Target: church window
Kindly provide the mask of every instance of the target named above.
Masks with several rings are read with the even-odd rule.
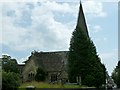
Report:
[[[51,77],[51,82],[57,81],[57,74],[52,74]]]

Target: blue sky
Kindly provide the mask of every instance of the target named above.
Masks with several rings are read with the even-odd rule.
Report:
[[[0,33],[3,36],[0,40],[0,45],[2,46],[2,50],[1,54],[7,54],[17,59],[19,63],[25,61],[33,50],[42,51],[57,51],[68,50],[69,46],[70,39],[72,34],[71,34],[74,30],[76,25],[78,13],[79,5],[79,0],[73,1],[61,1],[60,3],[60,0],[56,2],[56,0],[53,1],[47,0],[43,1],[37,2],[5,2],[0,6],[2,14],[0,16],[1,16],[0,20],[2,24],[2,29]],[[104,63],[109,73],[110,74],[117,64],[118,58],[118,4],[117,0],[113,2],[109,1],[105,2],[101,0],[100,1],[92,0],[84,0],[83,2],[82,0],[83,9],[85,13],[85,16],[88,28],[89,34],[95,45],[97,49],[98,55],[100,56],[102,63]]]

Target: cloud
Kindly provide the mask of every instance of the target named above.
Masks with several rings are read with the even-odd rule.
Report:
[[[88,27],[91,29],[88,31],[94,34],[100,32],[102,29],[103,28],[99,25],[92,25],[88,24]]]
[[[17,60],[18,64],[24,64],[24,61],[27,61],[30,55],[27,56],[22,58],[21,58]]]
[[[106,52],[108,53],[103,53],[100,55],[103,60],[111,60],[109,59],[113,58],[117,56],[117,52]]]
[[[120,0],[99,0],[99,2],[118,2]],[[90,1],[95,1],[97,0],[88,0]],[[89,1],[87,0],[85,0],[87,1]]]
[[[59,50],[67,50],[69,46],[69,42],[71,37],[71,34],[74,29],[77,19],[78,12],[79,6],[79,1],[76,2],[78,3],[67,3],[67,1],[62,1],[65,3],[55,2],[56,1],[41,0],[41,2],[39,3],[35,1],[34,2],[30,2],[30,1],[26,3],[24,2],[10,2],[3,3],[2,8],[0,15],[2,18],[0,20],[2,23],[2,33],[2,37],[0,41],[0,43],[5,44],[2,46],[7,46],[14,51],[20,51],[22,52],[34,50],[46,51]],[[83,3],[83,8],[85,12],[85,15],[87,15],[93,18],[102,18],[107,16],[107,13],[104,11],[102,2],[86,0]],[[108,63],[107,66],[110,71],[112,71],[113,63],[116,63],[116,53],[110,52],[105,52],[100,54],[100,58],[101,57],[103,62]],[[91,32],[95,32],[96,33],[101,31],[102,27],[98,25],[96,25],[91,27],[93,31],[89,31]],[[108,38],[104,36],[97,41],[102,43],[100,45],[104,43],[102,42],[108,40],[106,39]],[[19,59],[19,63],[27,58],[25,57],[26,58]],[[71,19],[67,18],[69,17],[73,19]],[[64,20],[69,19],[66,21]],[[96,36],[95,39],[97,39]],[[60,17],[63,16],[62,18]],[[95,36],[94,34],[93,37]]]
[[[74,13],[68,8],[70,8],[69,4],[64,4],[66,3],[61,4],[54,2],[49,2],[45,3],[41,3],[41,5],[38,5],[38,3],[34,3],[32,8],[28,7],[28,4],[24,3],[5,3],[3,9],[3,31],[3,44],[8,46],[13,50],[23,51],[29,49],[36,49],[51,50],[51,49],[55,50],[59,49],[57,50],[67,49],[69,46],[69,39],[71,35],[72,29],[68,26],[66,26],[70,24],[66,24],[66,25],[61,22],[56,21],[54,17],[54,12],[67,13]],[[24,20],[23,16],[24,18],[27,13],[29,17],[28,20]],[[66,8],[64,12],[62,12],[62,8],[64,11],[64,8]],[[53,8],[57,7],[56,8],[56,9]],[[30,23],[32,24],[27,24]],[[50,5],[50,9],[49,7]]]
[[[103,45],[106,46],[109,42],[110,39],[107,37],[103,37],[99,38],[96,36],[95,36],[91,38],[95,40],[93,40],[97,45],[98,46],[102,45],[103,47]],[[100,43],[101,42],[103,43]]]
[[[107,13],[103,10],[103,6],[102,2],[98,1],[91,0],[87,0],[85,1],[84,1],[83,5],[85,12],[86,13],[91,16],[98,17],[106,17],[107,15]]]
[[[71,36],[71,34],[74,29],[77,19],[79,4],[77,6],[76,3],[66,3],[68,2],[60,3],[58,2],[45,0],[45,1],[30,3],[31,2],[24,3],[26,2],[9,2],[3,3],[3,8],[2,13],[3,19],[2,17],[3,31],[3,42],[0,42],[3,44],[7,46],[13,50],[23,51],[26,50],[31,49],[50,50],[66,50],[69,48],[69,44]],[[87,14],[95,15],[97,16],[101,16],[103,12],[103,7],[101,3],[100,2],[96,4],[95,5],[95,1],[85,1],[83,4],[84,8]],[[95,26],[94,28],[94,32],[97,32],[101,30],[100,26]],[[66,21],[65,21],[67,17],[71,17],[72,19],[67,18],[69,19]],[[57,15],[58,16],[60,17],[58,21],[58,18],[55,13],[59,13]],[[65,17],[61,19],[63,20],[59,20],[62,18],[59,16],[63,16]],[[86,8],[87,9],[89,10],[86,11]]]
[[[0,27],[2,27],[2,12],[1,14],[2,10],[2,3],[0,3]],[[2,42],[2,28],[0,28],[0,45]],[[1,45],[0,48],[1,52],[2,50],[1,49]]]
[[[0,2],[35,2],[39,1],[43,2],[46,1],[50,1],[63,2],[77,2],[77,3],[81,1],[79,0],[43,0],[45,1],[41,0],[1,0]],[[98,0],[101,2],[118,2],[120,0]],[[97,1],[95,0],[89,0],[90,1]],[[88,1],[88,0],[84,0],[84,1]]]
[[[96,33],[100,31],[101,31],[102,27],[101,29],[101,26],[97,25],[93,27],[94,32]]]
[[[111,50],[110,52],[101,52],[100,56],[102,63],[104,63],[107,69],[107,71],[109,71],[110,76],[112,72],[115,67],[116,64],[117,66],[118,60],[118,53],[117,49],[113,49],[115,50]]]

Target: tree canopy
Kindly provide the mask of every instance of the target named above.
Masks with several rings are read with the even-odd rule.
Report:
[[[21,84],[20,75],[18,68],[16,59],[11,59],[11,57],[6,55],[4,56],[6,57],[2,57],[2,89],[7,90],[12,89],[13,90],[17,90],[17,87]]]
[[[35,78],[36,81],[44,81],[46,78],[46,73],[43,69],[39,67],[37,70],[37,72]]]
[[[120,61],[118,61],[118,65],[116,67],[113,71],[112,73],[112,77],[114,81],[117,85],[118,88],[120,88]]]
[[[12,89],[13,90],[17,90],[17,87],[19,87],[21,82],[20,77],[21,76],[17,73],[11,72],[5,72],[3,69],[2,74],[2,89],[7,90]]]
[[[19,73],[19,72],[16,59],[6,58],[2,58],[2,69],[7,72],[12,72]]]
[[[85,33],[80,27],[76,27],[76,28],[73,33],[72,36],[70,43],[70,45],[68,57],[68,73],[70,82],[77,82],[76,77],[79,76],[81,77],[82,83],[84,85],[90,86],[94,86],[98,87],[104,83],[105,83],[105,66],[101,63],[100,59],[97,54],[96,47],[95,47],[93,42]]]

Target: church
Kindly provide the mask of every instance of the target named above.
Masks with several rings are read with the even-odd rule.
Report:
[[[21,70],[22,78],[23,82],[30,81],[34,80],[35,78],[35,74],[36,76],[37,71],[36,71],[39,67],[44,69],[46,71],[47,75],[46,81],[49,82],[53,82],[63,80],[67,82],[68,82],[67,64],[67,60],[68,54],[69,51],[64,51],[48,52],[40,52],[34,51],[31,53],[31,57],[30,55],[27,61],[26,59],[25,63],[24,61],[25,65],[21,66],[22,65],[18,65]],[[76,27],[78,26],[81,27],[82,31],[83,29],[85,33],[88,37],[89,39],[89,36],[86,23],[84,14],[82,6],[82,4],[80,3],[78,15]]]

